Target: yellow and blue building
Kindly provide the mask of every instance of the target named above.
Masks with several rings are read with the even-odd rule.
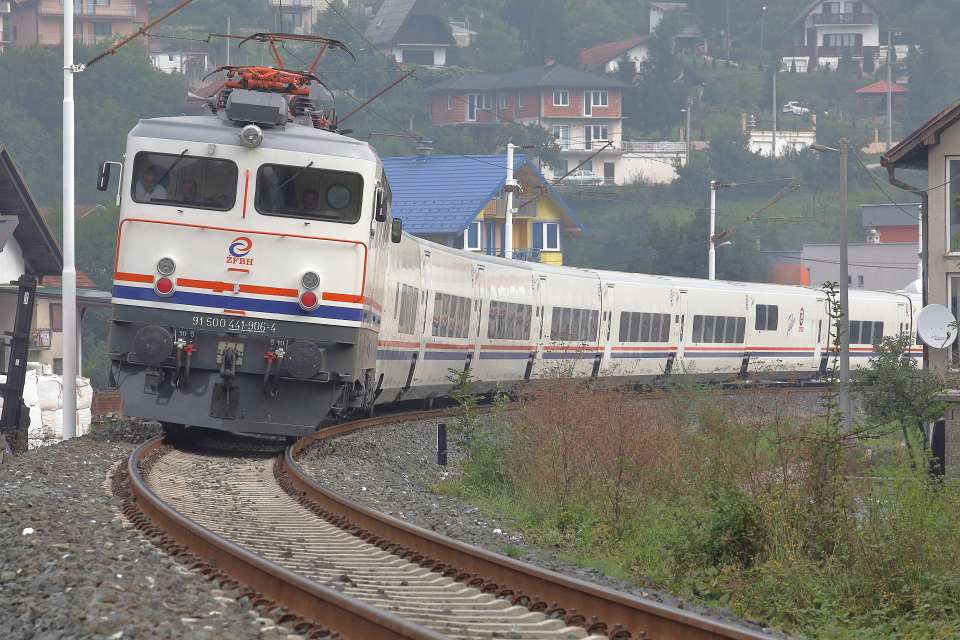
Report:
[[[494,155],[427,155],[382,158],[392,193],[392,216],[403,219],[404,229],[414,235],[449,246],[500,256],[504,256],[506,154]],[[514,154],[514,172],[521,191],[514,194],[513,237],[513,258],[556,265],[563,265],[563,245],[570,237],[585,232],[585,228],[561,196],[544,177],[534,162],[524,154]]]

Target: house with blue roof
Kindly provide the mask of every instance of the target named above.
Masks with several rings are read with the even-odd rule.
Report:
[[[445,245],[500,256],[504,255],[506,154],[496,155],[426,155],[382,158],[392,194],[392,216],[403,219],[404,229],[410,233]],[[585,228],[561,196],[545,178],[535,163],[523,154],[514,154],[514,173],[521,190],[514,195],[513,235],[513,258],[560,266],[563,262],[563,245],[566,239],[584,232]]]

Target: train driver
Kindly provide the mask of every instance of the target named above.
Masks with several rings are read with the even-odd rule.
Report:
[[[137,183],[134,189],[134,199],[141,202],[167,199],[166,189],[160,182],[160,168],[154,165],[148,165],[142,170]]]

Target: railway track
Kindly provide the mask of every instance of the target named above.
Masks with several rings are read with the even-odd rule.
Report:
[[[125,515],[173,554],[187,555],[189,565],[230,587],[240,587],[257,607],[308,637],[383,638],[616,638],[761,640],[772,636],[593,585],[467,545],[359,505],[316,484],[297,464],[296,457],[313,442],[362,429],[438,416],[443,412],[419,412],[350,422],[302,439],[279,456],[172,448],[160,439],[150,440],[130,455],[124,476],[115,479],[115,490],[126,497]]]

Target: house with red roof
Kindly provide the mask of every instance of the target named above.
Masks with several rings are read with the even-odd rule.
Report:
[[[492,127],[508,123],[535,124],[552,133],[560,147],[562,160],[561,175],[581,164],[580,170],[591,171],[605,183],[622,184],[625,176],[618,169],[623,153],[621,101],[626,84],[604,75],[590,73],[548,60],[546,64],[501,74],[485,73],[458,76],[431,86],[427,91],[430,101],[431,123],[436,126]]]
[[[894,112],[901,108],[908,90],[905,86],[895,83],[889,84],[885,81],[878,81],[855,90],[862,113],[868,116],[876,116],[885,115],[888,89],[890,93]]]
[[[648,35],[640,35],[614,42],[603,43],[587,49],[581,49],[578,67],[582,70],[594,73],[617,73],[624,61],[633,63],[635,69],[639,72],[640,66],[648,57]]]

